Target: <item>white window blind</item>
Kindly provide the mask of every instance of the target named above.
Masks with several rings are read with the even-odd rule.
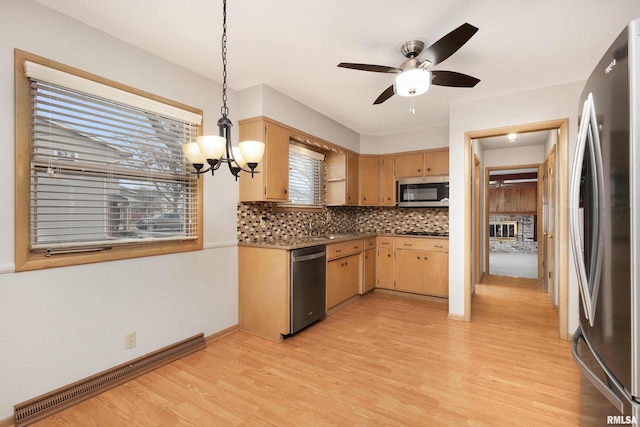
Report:
[[[294,144],[290,144],[289,155],[289,184],[290,204],[314,206],[323,206],[323,166],[324,154],[316,152]]]
[[[30,76],[31,118],[30,203],[30,245],[32,250],[58,249],[68,247],[101,247],[124,243],[197,238],[197,183],[184,159],[181,148],[183,143],[195,140],[199,127],[193,118],[170,116],[142,108],[38,79]]]

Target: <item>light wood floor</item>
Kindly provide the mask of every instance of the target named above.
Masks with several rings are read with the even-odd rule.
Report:
[[[579,414],[579,373],[570,356],[570,343],[557,338],[554,312],[546,295],[536,288],[504,284],[477,284],[473,305],[473,322],[467,323],[447,319],[447,304],[378,293],[368,294],[344,309],[280,344],[239,332],[209,344],[207,349],[166,366],[51,417],[36,425],[83,426],[130,426],[235,425],[318,426],[322,425],[395,426],[578,426]]]

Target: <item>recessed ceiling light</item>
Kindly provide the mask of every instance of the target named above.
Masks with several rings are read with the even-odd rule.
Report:
[[[517,141],[517,134],[515,133],[510,133],[512,134],[508,134],[507,138],[508,142],[513,143]]]

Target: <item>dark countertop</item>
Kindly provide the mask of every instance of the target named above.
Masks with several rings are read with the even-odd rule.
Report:
[[[384,233],[380,234],[374,233],[355,233],[353,234],[334,234],[332,238],[321,238],[321,236],[303,237],[284,240],[275,240],[248,242],[242,241],[238,242],[238,246],[247,247],[267,248],[272,249],[290,250],[319,245],[324,245],[360,239],[372,238],[380,236],[385,237],[402,237],[411,238],[434,239],[448,239],[448,236],[437,236],[411,235],[392,233]]]

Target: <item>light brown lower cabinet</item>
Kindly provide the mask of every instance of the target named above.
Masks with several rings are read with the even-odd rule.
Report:
[[[415,250],[398,250],[396,256],[396,289],[411,292],[443,297],[448,297],[448,253],[442,252]]]
[[[270,248],[242,247],[238,248],[238,259],[239,306],[238,321],[240,329],[275,341],[282,341],[282,336],[290,333],[289,291],[290,287],[290,251]]]
[[[370,291],[375,288],[376,282],[376,249],[369,249],[364,251],[364,258],[363,265],[364,263],[363,276],[363,288],[361,293],[365,293]]]
[[[448,297],[449,292],[448,279],[448,240],[440,239],[427,239],[396,237],[398,238],[379,237],[378,244],[377,268],[378,274],[376,287],[440,297]]]
[[[338,258],[327,262],[326,302],[327,310],[358,294],[360,289],[361,253]]]

